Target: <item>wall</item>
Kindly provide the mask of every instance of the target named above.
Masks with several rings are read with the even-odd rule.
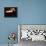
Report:
[[[14,32],[18,32],[17,28],[17,24],[46,24],[46,0],[0,0],[0,44],[3,44],[1,43],[6,44],[8,43],[7,35],[8,37],[9,32],[12,32],[10,31]],[[16,6],[18,7],[18,18],[6,18],[2,17],[4,16],[4,7],[10,7],[8,6],[13,6],[11,7]],[[14,27],[14,28],[13,29],[13,27]],[[17,40],[16,41],[17,43]]]
[[[11,32],[16,32],[16,35],[18,31],[17,28],[17,24],[18,24],[21,22],[19,21],[20,17],[20,5],[18,1],[16,0],[0,0],[0,44],[7,44],[8,42],[8,34]],[[8,6],[14,7],[18,7],[18,14],[19,14],[17,18],[5,18],[4,15],[4,7],[10,7]],[[17,43],[17,41],[18,43],[17,38],[15,42]]]
[[[22,19],[21,23],[24,24],[22,23],[27,24],[46,24],[46,0],[25,0],[20,2],[22,2],[22,10],[21,21]]]

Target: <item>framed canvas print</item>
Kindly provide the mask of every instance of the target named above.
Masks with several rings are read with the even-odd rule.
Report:
[[[20,24],[18,28],[20,32],[20,42],[21,40],[31,40],[31,41],[46,41],[46,25],[36,25],[36,24],[35,25],[32,24],[32,25],[31,24]],[[19,29],[20,28],[20,29]]]
[[[5,7],[4,10],[4,17],[17,17],[17,7]]]

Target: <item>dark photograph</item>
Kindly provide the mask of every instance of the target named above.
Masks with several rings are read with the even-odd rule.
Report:
[[[4,17],[17,17],[17,7],[5,7],[4,10]]]

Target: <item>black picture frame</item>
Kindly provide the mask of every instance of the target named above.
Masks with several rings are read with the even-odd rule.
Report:
[[[4,7],[4,17],[9,17],[7,18],[12,17],[18,17],[17,12],[17,7]]]

